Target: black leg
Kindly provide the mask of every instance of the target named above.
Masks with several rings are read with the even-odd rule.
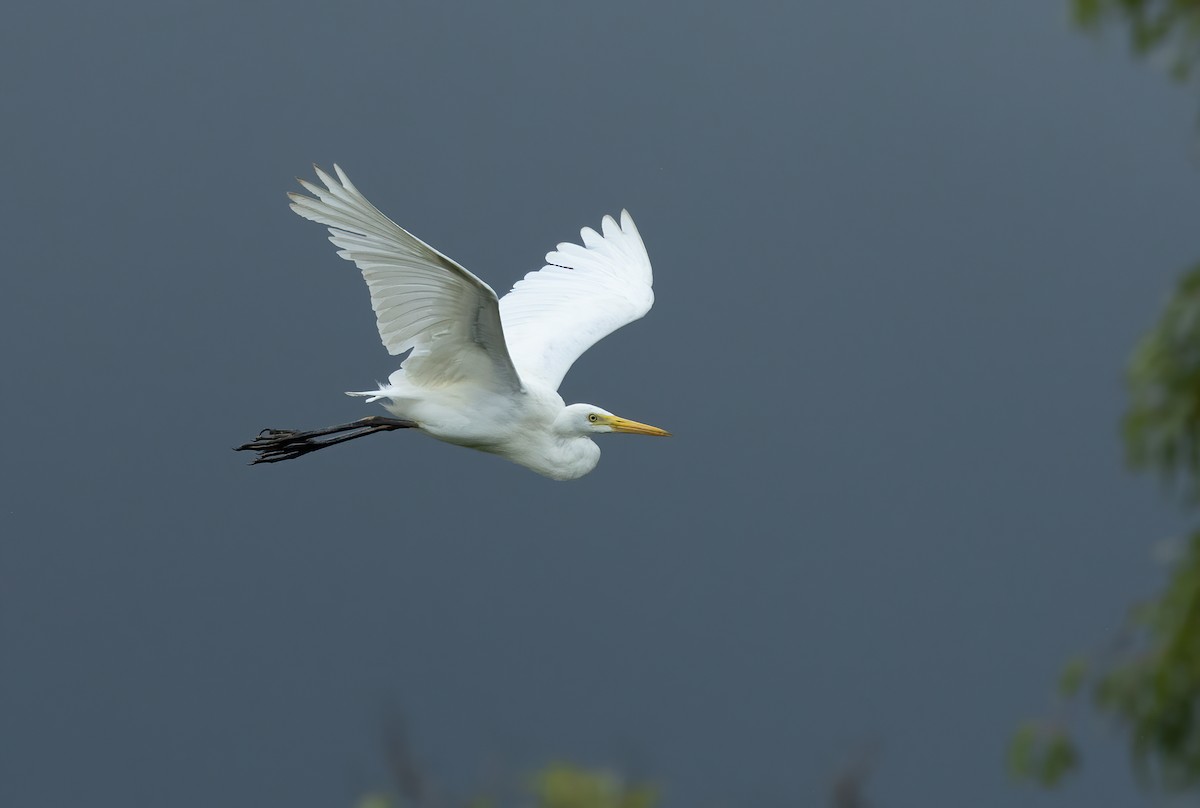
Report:
[[[371,434],[405,428],[415,428],[417,424],[411,421],[383,416],[369,416],[357,421],[317,430],[305,431],[265,429],[251,442],[238,446],[235,450],[255,451],[259,454],[250,464],[269,463],[296,458],[317,450]],[[320,441],[324,436],[337,436]]]

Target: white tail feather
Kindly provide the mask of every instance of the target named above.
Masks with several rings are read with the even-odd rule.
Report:
[[[372,403],[390,397],[387,390],[381,384],[380,389],[373,391],[346,391],[345,395],[356,397],[367,397],[367,403]]]

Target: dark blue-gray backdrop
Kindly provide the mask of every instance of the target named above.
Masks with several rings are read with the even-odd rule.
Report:
[[[1002,750],[1019,719],[1046,710],[1061,661],[1108,638],[1130,602],[1159,581],[1151,550],[1179,521],[1154,484],[1124,472],[1117,435],[1123,362],[1196,249],[1195,102],[1152,65],[1133,65],[1119,41],[1091,41],[1070,27],[1061,3],[641,3],[129,2],[16,4],[0,29],[4,175],[0,332],[4,354],[0,592],[0,805],[345,806],[388,780],[378,737],[391,710],[402,712],[423,766],[450,791],[559,758],[653,774],[675,806],[819,805],[843,761],[875,747],[871,792],[879,805],[1130,805],[1138,801],[1119,735],[1083,714],[1085,776],[1050,798],[1007,781]],[[384,211],[503,290],[581,227],[625,206],[635,214],[656,267],[654,312],[591,350],[568,375],[563,394],[672,429],[675,439],[608,438],[599,470],[574,484],[555,483],[494,458],[397,432],[280,466],[249,468],[229,449],[265,426],[322,426],[376,411],[340,394],[384,378],[396,364],[380,347],[360,277],[285,201],[295,177],[337,160]]]

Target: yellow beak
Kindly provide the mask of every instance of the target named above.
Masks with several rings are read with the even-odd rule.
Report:
[[[671,436],[671,433],[662,429],[635,421],[629,420],[615,416],[602,416],[604,422],[615,432],[656,436]]]

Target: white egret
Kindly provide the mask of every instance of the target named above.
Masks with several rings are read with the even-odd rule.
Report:
[[[342,258],[355,262],[367,282],[381,340],[392,356],[412,351],[379,390],[347,393],[380,402],[395,417],[371,416],[346,424],[305,432],[269,429],[237,449],[258,451],[255,463],[280,461],[376,432],[412,427],[446,442],[497,454],[552,479],[567,480],[584,476],[598,464],[600,452],[592,437],[613,432],[667,436],[666,430],[622,418],[591,404],[566,405],[556,390],[570,367],[584,351],[611,332],[647,314],[653,303],[651,264],[636,226],[626,210],[618,222],[606,215],[599,233],[587,227],[581,231],[583,246],[564,242],[546,256],[546,266],[522,279],[501,300],[483,280],[395,224],[369,202],[336,164],[336,178],[315,167],[324,188],[299,179],[311,196],[289,193],[293,212],[327,226]]]

